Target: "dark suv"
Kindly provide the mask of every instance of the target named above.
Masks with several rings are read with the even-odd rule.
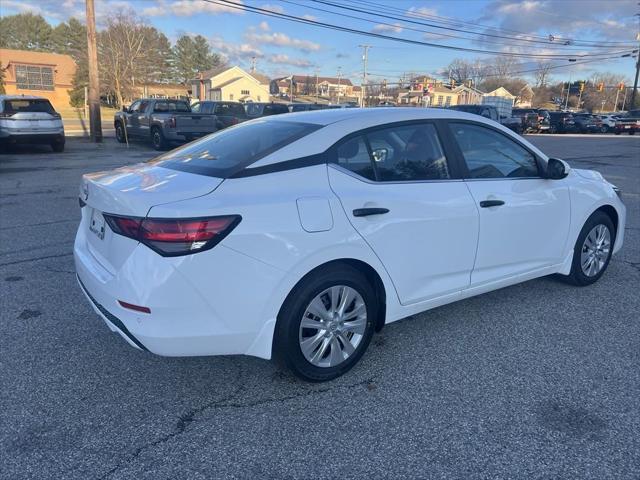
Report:
[[[589,114],[574,114],[574,119],[577,130],[582,133],[594,133],[599,132],[602,125],[602,121],[596,118],[596,116]]]
[[[266,116],[274,115],[278,114],[289,113],[289,109],[286,104],[272,103],[261,103],[254,102],[245,104],[245,110],[249,118],[256,118]]]
[[[517,108],[512,109],[512,116],[521,118],[522,124],[522,129],[523,133],[536,133],[540,131],[540,125],[541,121],[537,111],[533,109]]]
[[[549,111],[550,119],[550,128],[549,133],[567,133],[576,131],[576,127],[573,114],[569,112]]]
[[[203,101],[194,104],[191,109],[194,113],[213,114],[216,116],[217,129],[223,129],[237,124],[247,120],[248,118],[244,107],[240,102],[220,101]]]
[[[462,104],[449,107],[447,108],[454,110],[479,115],[486,118],[499,122],[500,120],[498,111],[496,107],[491,105]]]

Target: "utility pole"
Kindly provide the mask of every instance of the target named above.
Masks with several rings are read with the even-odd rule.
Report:
[[[317,68],[315,71],[316,80],[315,91],[316,92],[315,99],[315,103],[318,103],[319,90],[318,85],[318,79],[319,71]]]
[[[340,91],[341,85],[341,66],[339,66],[337,70],[338,83],[337,94],[337,102],[339,105],[340,101],[340,99],[341,89]]]
[[[250,73],[253,74],[255,73],[256,69],[256,58],[254,55],[251,60],[251,66]]]
[[[290,79],[290,100],[292,104],[294,100],[293,101],[294,96],[293,89],[294,87],[293,74],[291,74]]]
[[[620,89],[618,88],[616,88],[616,95],[614,105],[614,109],[613,111],[614,113],[617,112],[618,99],[619,97]]]
[[[565,112],[568,108],[568,102],[570,94],[571,84],[571,76],[570,74],[568,87],[567,91],[567,95],[565,105]]]
[[[361,88],[361,107],[364,108],[365,106],[366,91],[367,77],[368,52],[371,45],[359,45],[359,47],[363,48],[363,57],[362,55],[363,63],[363,76]]]
[[[640,71],[640,51],[636,57],[636,69],[634,83],[632,92],[631,103],[631,109],[633,109],[637,106],[635,106],[636,95],[638,87],[638,82]],[[640,37],[640,33],[638,36]]]
[[[87,36],[88,58],[89,82],[88,96],[90,128],[90,137],[92,142],[98,143],[102,142],[102,132],[100,106],[99,85],[98,62],[96,36],[95,17],[94,0],[86,0],[86,20]]]

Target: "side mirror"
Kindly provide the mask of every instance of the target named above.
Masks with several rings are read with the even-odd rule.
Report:
[[[372,152],[373,158],[375,162],[385,162],[387,158],[388,154],[388,149],[386,148],[377,148],[379,149],[374,149]]]
[[[546,174],[546,178],[551,179],[563,179],[568,175],[571,168],[566,162],[560,159],[554,158],[549,158],[547,163]]]

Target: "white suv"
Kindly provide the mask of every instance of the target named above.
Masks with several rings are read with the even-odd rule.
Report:
[[[0,146],[11,144],[50,144],[54,152],[64,152],[65,139],[63,123],[60,116],[47,99],[41,97],[20,95],[0,95]]]

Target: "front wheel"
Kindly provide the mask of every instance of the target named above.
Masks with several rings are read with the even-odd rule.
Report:
[[[565,279],[576,286],[584,286],[593,284],[603,275],[607,268],[612,254],[615,237],[615,230],[611,218],[602,211],[597,211],[589,217],[582,229],[575,244],[571,272]]]
[[[600,129],[601,133],[608,133],[609,131],[609,126],[605,125],[603,125]]]
[[[332,267],[324,268],[310,274],[297,285],[286,300],[279,314],[274,339],[274,354],[277,360],[288,368],[297,376],[307,381],[318,382],[331,380],[347,372],[360,360],[370,342],[374,330],[378,307],[378,303],[374,290],[364,275],[349,265],[337,265]]]
[[[115,132],[116,140],[120,143],[125,143],[127,139],[125,134],[124,127],[122,122],[117,122],[115,125]]]

